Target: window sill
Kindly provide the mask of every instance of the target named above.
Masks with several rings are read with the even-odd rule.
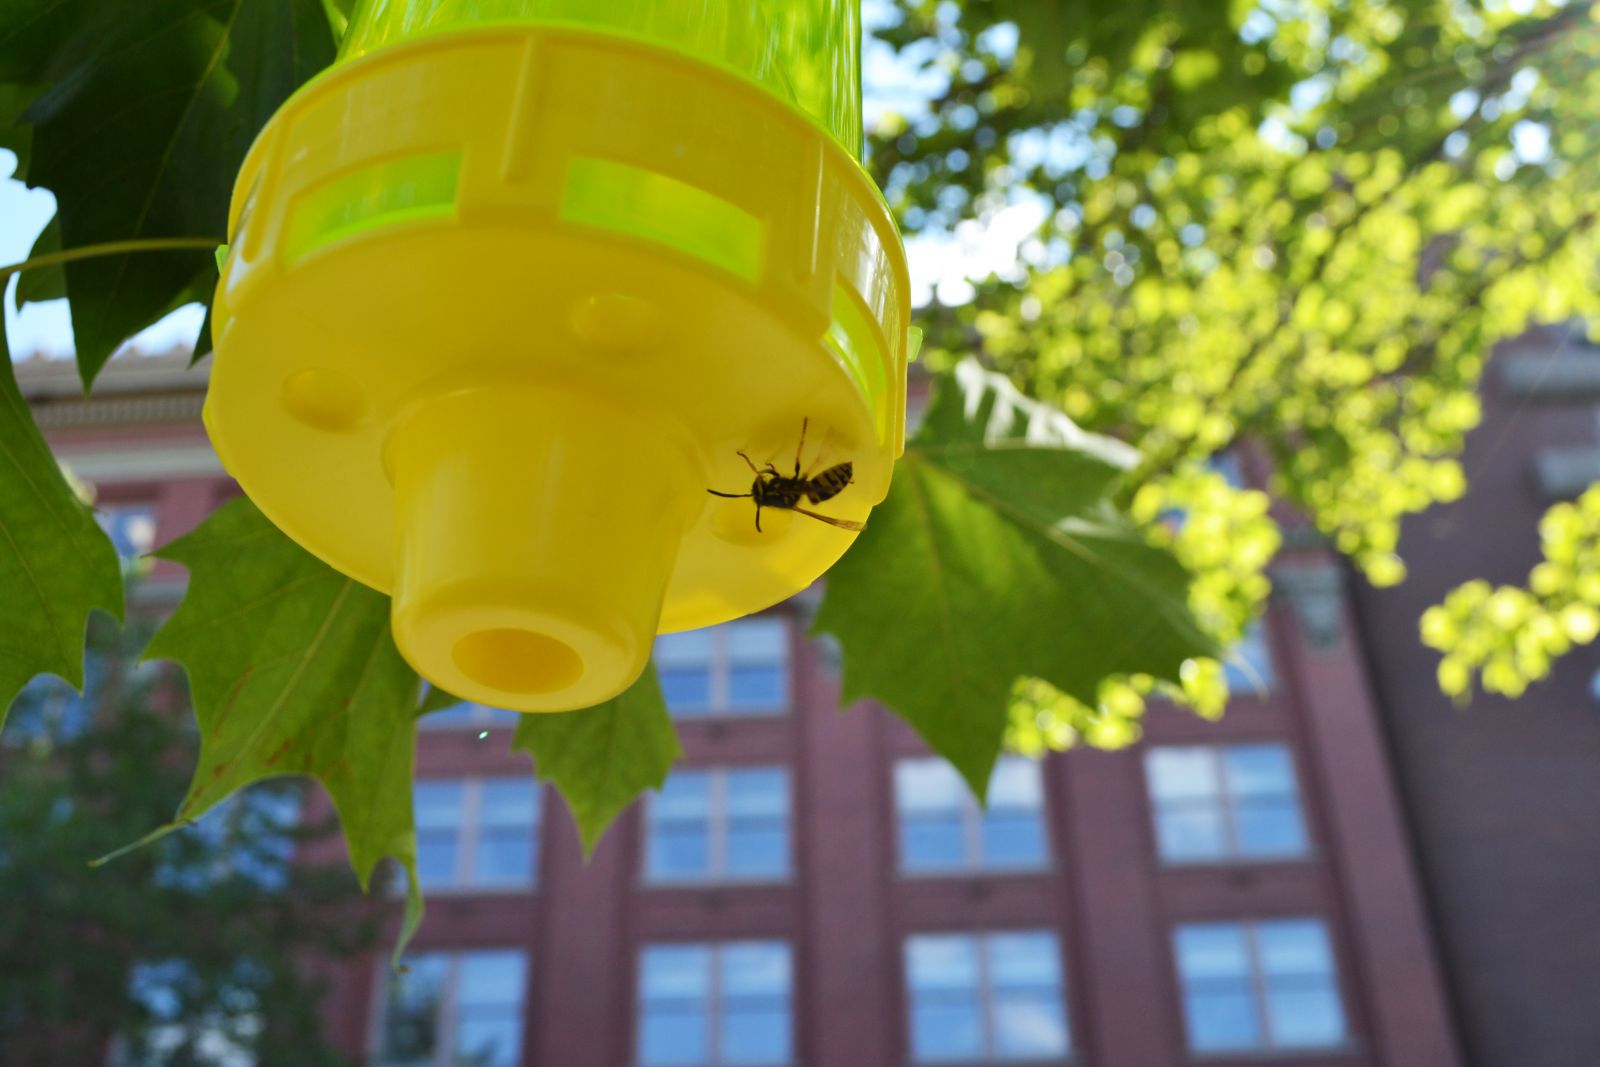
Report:
[[[743,878],[713,877],[703,879],[659,881],[642,878],[636,883],[636,889],[643,891],[681,891],[698,892],[774,888],[792,888],[797,882],[792,874],[782,876]]]
[[[1011,878],[1048,877],[1058,874],[1061,869],[1059,865],[1047,863],[1035,866],[965,868],[931,870],[913,870],[897,869],[896,875],[899,880],[920,884],[931,882],[989,882],[994,880]],[[962,1067],[961,1062],[956,1062],[955,1067]]]
[[[1366,1055],[1366,1050],[1360,1042],[1347,1041],[1340,1044],[1313,1048],[1256,1048],[1225,1051],[1187,1052],[1188,1061],[1196,1064],[1247,1063],[1276,1063],[1282,1061],[1301,1061]]]
[[[1300,867],[1313,865],[1321,861],[1321,855],[1314,850],[1295,856],[1271,857],[1230,857],[1218,859],[1186,860],[1174,860],[1158,859],[1163,872],[1183,872],[1192,871],[1225,873],[1230,871],[1243,870],[1251,871],[1263,869]]]

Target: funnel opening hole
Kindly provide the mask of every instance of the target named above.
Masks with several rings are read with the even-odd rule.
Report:
[[[543,694],[565,689],[576,683],[583,674],[584,664],[580,655],[568,644],[548,635],[518,628],[496,628],[478,631],[462,637],[455,645],[453,656],[457,667],[475,682],[490,688],[517,694]]]

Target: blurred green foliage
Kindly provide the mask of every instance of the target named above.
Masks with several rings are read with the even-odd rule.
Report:
[[[250,790],[222,809],[101,871],[88,864],[167,819],[181,800],[198,743],[174,672],[134,659],[150,626],[134,622],[124,633],[100,615],[91,627],[86,695],[80,697],[57,679],[40,677],[22,693],[0,748],[0,984],[0,1063],[10,1067],[175,1067],[248,1062],[264,1067],[329,1067],[346,1062],[324,1038],[319,985],[307,968],[371,949],[376,939],[375,915],[332,845],[331,863],[314,858],[335,830],[332,820],[302,819],[303,784],[282,780]]]
[[[1599,320],[1596,153],[1600,146],[1600,36],[1593,5],[1422,0],[1251,0],[1103,5],[1022,0],[951,3],[899,0],[883,37],[938,90],[928,108],[884,116],[873,132],[870,162],[909,231],[932,232],[993,224],[1005,211],[1037,222],[1009,275],[976,280],[973,298],[927,310],[930,365],[974,355],[1091,429],[1120,436],[1143,453],[1120,496],[1145,521],[1173,508],[1191,513],[1171,541],[1196,576],[1190,603],[1218,639],[1231,640],[1261,607],[1279,531],[1260,494],[1204,476],[1212,458],[1251,442],[1273,461],[1272,488],[1378,585],[1395,584],[1406,574],[1396,550],[1402,518],[1467,491],[1459,453],[1480,417],[1478,387],[1493,346],[1537,321]],[[1147,681],[1110,679],[1097,709],[1027,683],[1013,713],[1013,741],[1027,748],[1104,736],[1131,739]],[[1560,643],[1517,628],[1517,665],[1461,647],[1440,675],[1452,693],[1480,665],[1491,688],[1510,693],[1541,673]],[[1199,667],[1195,684],[1168,693],[1216,707],[1220,675]],[[1429,642],[1448,652],[1475,630],[1430,627]],[[1479,588],[1472,585],[1451,599],[1460,614]],[[1582,640],[1585,627],[1561,626],[1566,641]],[[1595,581],[1592,556],[1573,575]],[[1570,525],[1561,508],[1545,524]]]

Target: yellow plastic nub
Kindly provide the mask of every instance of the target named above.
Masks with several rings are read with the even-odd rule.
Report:
[[[392,627],[400,649],[417,671],[456,695],[485,704],[534,711],[590,706],[622,692],[644,669],[682,537],[700,504],[705,478],[675,425],[585,394],[515,384],[465,390],[423,401],[391,433],[386,454],[395,489],[398,553]]]

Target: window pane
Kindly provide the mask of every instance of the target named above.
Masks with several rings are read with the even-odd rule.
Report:
[[[1250,964],[1243,927],[1234,923],[1186,924],[1177,930],[1175,937],[1179,970],[1185,982],[1201,982],[1217,979],[1233,979],[1247,981],[1250,974]]]
[[[1042,818],[1038,812],[1004,812],[991,809],[982,819],[982,862],[984,867],[1004,869],[1024,869],[1041,867],[1046,861],[1046,851]]]
[[[439,1036],[437,1030],[449,963],[448,958],[440,953],[406,957],[406,971],[397,974],[385,968],[387,988],[377,1060],[383,1066],[431,1062],[436,1054]]]
[[[729,658],[733,665],[782,663],[786,661],[788,650],[788,628],[783,619],[767,617],[741,620],[726,625]]]
[[[1223,757],[1231,794],[1241,797],[1271,796],[1296,793],[1296,782],[1291,760],[1287,748],[1279,744],[1233,745],[1224,750]]]
[[[665,702],[671,712],[675,714],[691,714],[707,712],[710,708],[710,677],[708,671],[702,670],[661,669],[658,674]]]
[[[646,870],[648,879],[662,881],[709,877],[711,869],[710,828],[709,820],[711,779],[705,772],[680,771],[671,775],[660,792],[650,799],[649,810]]]
[[[897,804],[902,812],[916,813],[961,811],[965,787],[952,767],[940,759],[902,760],[894,766]]]
[[[725,873],[732,878],[780,878],[788,874],[788,833],[784,824],[767,821],[739,820],[730,824],[726,846]]]
[[[1237,923],[1212,923],[1181,926],[1174,935],[1179,970],[1184,989],[1186,1019],[1191,1050],[1199,1052],[1252,1048],[1261,1045],[1260,1023],[1251,986],[1251,965],[1244,928]]]
[[[737,710],[781,710],[787,703],[787,675],[780,665],[735,666],[730,669],[728,679],[728,695],[730,708]]]
[[[913,994],[910,1014],[912,1057],[917,1062],[929,1063],[977,1060],[984,1052],[981,1016],[976,997],[926,994]]]
[[[486,779],[482,785],[479,820],[482,825],[500,827],[529,829],[536,823],[539,809],[539,791],[537,782],[530,778]]]
[[[727,1004],[721,1028],[719,1063],[730,1065],[788,1065],[791,1060],[791,1026],[787,1002],[777,1003],[770,1001],[748,1003],[732,1002]]]
[[[987,940],[991,983],[996,989],[1023,988],[1040,988],[1059,989],[1061,980],[1058,942],[1053,934],[1040,932],[993,934]]]
[[[789,947],[780,942],[747,942],[725,945],[721,951],[721,971],[722,991],[725,998],[759,995],[774,995],[787,997],[791,980]]]
[[[655,641],[654,656],[667,707],[675,714],[694,714],[707,712],[711,705],[711,669],[714,631],[707,629],[682,633],[659,635]]]
[[[788,811],[788,774],[779,768],[729,770],[726,775],[727,801],[730,815],[784,818]]]
[[[1330,945],[1324,924],[1315,919],[1265,921],[1257,925],[1256,932],[1263,972],[1269,978],[1296,976],[1331,977],[1334,970]]]
[[[1190,1050],[1197,1052],[1208,1052],[1258,1048],[1262,1042],[1254,1001],[1247,986],[1234,989],[1220,989],[1209,992],[1189,992],[1184,999]]]
[[[1208,803],[1176,803],[1157,810],[1157,842],[1162,859],[1173,863],[1206,861],[1220,859],[1226,855],[1226,839],[1222,814],[1218,806]]]
[[[1000,1058],[1017,1059],[1045,1058],[1063,1055],[1069,1046],[1064,1006],[1058,992],[1034,992],[1014,991],[995,994],[993,1019],[995,1052]]]
[[[534,882],[534,842],[531,830],[484,829],[480,833],[474,858],[473,885],[487,887],[529,886]]]
[[[958,870],[967,866],[964,823],[956,812],[940,816],[901,816],[901,863],[904,870],[914,872]]]
[[[462,783],[451,781],[418,781],[414,787],[415,819],[417,828],[459,830],[462,810]]]
[[[1018,757],[1005,757],[996,763],[990,782],[987,799],[989,808],[1017,809],[1035,812],[1042,810],[1044,799],[1042,769],[1039,763],[1030,759]]]
[[[482,782],[479,812],[479,831],[473,867],[474,884],[489,886],[529,885],[533,882],[535,855],[535,826],[538,816],[539,794],[537,783],[530,779],[492,779]]]
[[[978,986],[977,948],[973,937],[962,935],[916,935],[907,940],[908,980],[913,991],[970,990],[975,997]]]
[[[714,629],[702,629],[693,631],[659,635],[654,643],[654,659],[660,668],[677,668],[684,667],[708,670],[711,661]]]
[[[704,945],[653,945],[643,951],[641,965],[641,995],[647,1001],[667,1000],[704,999],[710,996],[710,950]]]
[[[710,843],[708,834],[703,827],[673,826],[652,827],[648,845],[646,863],[648,880],[659,882],[681,881],[708,878],[711,872]]]
[[[425,833],[418,831],[417,836],[417,874],[420,885],[424,888],[446,887],[455,884],[457,867],[457,840],[454,834]],[[403,877],[400,884],[404,886]]]
[[[788,776],[784,770],[772,768],[728,771],[725,779],[728,837],[726,843],[726,874],[735,877],[778,877],[788,872]]]
[[[703,1007],[646,1006],[639,1030],[639,1062],[646,1067],[701,1067],[709,1062],[708,1017]]]
[[[725,945],[720,952],[723,1017],[721,1035],[721,1062],[729,1064],[784,1064],[789,1061],[791,1046],[789,1003],[791,969],[789,947],[779,942],[750,942]]]
[[[711,984],[711,953],[704,945],[656,945],[646,947],[641,956],[641,1021],[639,1029],[639,1059],[641,1064],[665,1067],[706,1064],[709,1057],[709,1000]]]
[[[1219,796],[1220,789],[1214,752],[1206,747],[1155,747],[1147,752],[1145,762],[1150,795],[1158,803],[1170,800],[1209,800]]]
[[[1276,802],[1241,802],[1235,810],[1235,830],[1240,854],[1247,857],[1266,858],[1290,857],[1304,855],[1309,850],[1304,826],[1298,806],[1292,799]]]
[[[466,953],[460,956],[457,995],[458,1007],[476,1007],[485,1006],[518,1007],[522,1006],[526,971],[525,957],[521,952],[513,950]]]
[[[1283,1048],[1311,1048],[1337,1046],[1345,1041],[1345,1022],[1339,998],[1331,983],[1317,982],[1306,984],[1282,982],[1269,984],[1266,995],[1268,1020],[1273,1046]]]

